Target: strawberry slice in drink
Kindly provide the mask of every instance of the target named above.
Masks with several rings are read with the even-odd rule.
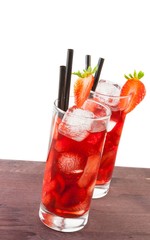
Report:
[[[99,169],[100,161],[100,154],[96,154],[96,155],[89,156],[85,167],[84,170],[84,171],[78,182],[78,185],[83,188],[86,187],[88,188],[88,185],[90,185],[92,181],[95,181],[95,175],[97,172],[98,167]]]
[[[85,157],[82,157],[84,156],[80,154],[75,152],[65,152],[60,154],[57,160],[57,168],[60,173],[64,178],[67,185],[71,185],[77,181],[79,179],[83,172],[83,170],[85,166]]]
[[[63,152],[65,153],[61,153],[58,158],[57,162],[57,166],[62,173],[67,174],[73,174],[83,172],[83,170],[85,163],[85,159],[80,154],[72,152]]]

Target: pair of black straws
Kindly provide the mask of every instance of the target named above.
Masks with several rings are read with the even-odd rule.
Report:
[[[59,80],[58,97],[58,108],[63,109],[61,110],[65,111],[68,109],[69,101],[70,90],[71,82],[72,67],[73,63],[73,58],[74,50],[72,49],[68,49],[67,52],[66,66],[60,66],[59,76]],[[95,72],[94,79],[94,83],[92,89],[94,92],[98,83],[99,79],[102,69],[104,61],[104,58],[99,58],[97,66],[97,71]],[[86,55],[85,58],[85,69],[88,69],[89,66],[91,66],[91,55]]]

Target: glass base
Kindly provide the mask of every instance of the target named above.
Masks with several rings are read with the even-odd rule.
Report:
[[[83,215],[79,217],[73,218],[64,218],[56,215],[46,210],[42,204],[40,206],[39,213],[39,217],[42,222],[48,227],[54,230],[64,232],[73,232],[81,230],[87,223],[88,219],[89,211],[87,212]]]
[[[94,191],[93,194],[92,199],[95,199],[103,197],[108,193],[110,185],[111,180],[105,184],[101,185],[95,185]]]

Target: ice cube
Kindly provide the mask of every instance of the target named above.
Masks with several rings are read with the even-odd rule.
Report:
[[[92,133],[97,132],[101,132],[105,130],[106,130],[107,126],[107,121],[103,120],[99,121],[93,121],[92,125],[91,130]]]
[[[108,80],[100,80],[97,86],[96,91],[96,92],[101,94],[104,96],[100,97],[103,101],[106,104],[110,106],[116,106],[118,104],[119,100],[119,99],[121,88],[119,85],[112,82]]]
[[[108,110],[102,105],[99,104],[99,99],[95,97],[96,98],[91,99],[87,99],[84,103],[82,107],[84,109],[89,110],[93,112],[95,116],[95,119],[93,119],[91,127],[91,131],[89,132],[99,132],[104,131],[107,127],[107,120],[103,119],[100,120],[99,118],[107,116],[107,114]]]
[[[63,118],[61,123],[60,123],[58,131],[65,136],[79,142],[83,140],[89,135],[89,131],[91,130],[92,121],[92,117],[93,119],[95,115],[90,111],[89,110],[85,110],[74,107],[68,109]]]
[[[120,95],[121,87],[119,85],[112,82],[108,80],[100,80],[98,83],[96,90],[96,92],[107,95],[114,96],[118,96]]]
[[[102,105],[100,105],[99,98],[98,98],[94,97],[96,98],[87,99],[82,106],[82,109],[87,110],[93,112],[94,115],[98,117],[103,117],[107,115],[107,111],[105,107]]]

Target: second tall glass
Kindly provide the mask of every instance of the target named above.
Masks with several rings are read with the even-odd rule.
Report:
[[[107,105],[110,108],[112,113],[107,134],[104,148],[100,166],[97,180],[93,195],[93,199],[98,198],[105,196],[108,193],[113,172],[115,164],[117,152],[122,132],[126,116],[127,115],[123,112],[128,106],[130,100],[130,96],[119,96],[120,90],[121,92],[121,87],[118,85],[109,81],[105,80],[101,80],[98,84],[95,94],[97,101]]]

